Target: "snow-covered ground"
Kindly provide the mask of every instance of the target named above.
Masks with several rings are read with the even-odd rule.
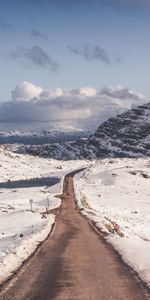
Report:
[[[75,176],[74,183],[76,198],[83,214],[89,217],[103,231],[107,233],[106,240],[111,243],[122,256],[126,263],[136,270],[143,280],[150,286],[150,192],[149,188],[150,182],[150,160],[147,158],[139,158],[137,159],[106,159],[94,162],[84,171]],[[55,221],[55,216],[53,213],[47,214],[43,214],[47,209],[50,210],[60,206],[61,200],[56,195],[61,194],[63,181],[65,174],[88,165],[88,161],[61,161],[18,154],[9,151],[9,146],[5,147],[1,146],[0,149],[0,283],[12,274],[31,253],[35,250],[39,243],[45,239],[49,233]],[[50,178],[55,177],[60,179],[59,183],[52,186],[40,185],[38,180],[44,178]],[[22,187],[22,183],[27,184],[26,187]],[[31,179],[35,179],[34,183]]]
[[[150,159],[146,158],[139,158],[137,159],[105,159],[100,161],[96,161],[91,167],[75,176],[74,183],[76,198],[83,214],[87,216],[103,231],[105,232],[107,241],[110,242],[121,255],[126,263],[131,266],[148,285],[150,288]]]
[[[72,161],[66,162],[17,154],[11,152],[5,147],[1,146],[0,149],[0,283],[4,281],[9,276],[19,267],[24,260],[28,258],[38,245],[42,241],[47,237],[55,220],[55,214],[44,214],[43,212],[59,207],[62,201],[55,195],[61,194],[63,181],[64,176],[72,170],[77,169],[87,164],[85,161]],[[50,187],[39,183],[39,179],[47,178],[50,177],[56,177],[60,179],[60,182]],[[35,179],[32,186],[32,179]],[[26,186],[27,187],[22,187],[22,183]]]

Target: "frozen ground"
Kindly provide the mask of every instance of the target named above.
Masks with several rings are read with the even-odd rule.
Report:
[[[44,214],[43,212],[59,207],[61,203],[60,199],[56,197],[56,194],[61,194],[64,175],[72,170],[77,169],[88,163],[81,161],[77,162],[71,161],[67,162],[57,161],[52,159],[48,159],[16,154],[9,151],[5,147],[1,146],[0,149],[0,283],[13,273],[21,264],[35,250],[39,243],[45,239],[51,230],[52,225],[55,221],[55,214]],[[53,186],[48,186],[44,184],[47,180],[48,176],[51,184],[51,177],[56,177],[61,181]]]
[[[83,214],[88,216],[101,230],[105,232],[107,241],[111,243],[121,255],[126,263],[131,266],[148,285],[150,288],[150,160],[147,158],[139,158],[137,159],[107,159],[100,161],[96,161],[90,168],[75,176],[74,183],[76,197]]]

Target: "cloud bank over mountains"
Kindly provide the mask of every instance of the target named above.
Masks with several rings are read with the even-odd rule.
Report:
[[[129,89],[118,86],[116,88],[106,87],[98,91],[94,88],[90,87],[84,87],[79,89],[65,90],[58,88],[52,91],[47,91],[42,88],[24,80],[23,82],[19,83],[12,92],[12,100],[1,104],[0,107],[0,122],[20,122],[24,121],[47,122],[53,122],[68,123],[74,122],[83,129],[94,130],[105,120],[137,105],[147,102],[144,96],[133,92]]]

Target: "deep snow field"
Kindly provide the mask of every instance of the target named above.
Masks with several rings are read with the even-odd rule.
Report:
[[[54,195],[61,195],[64,175],[87,164],[85,161],[72,161],[66,162],[29,156],[12,153],[5,147],[1,146],[0,149],[0,284],[15,271],[21,264],[24,260],[28,258],[37,247],[39,243],[45,239],[51,230],[52,225],[55,221],[55,215],[51,213],[49,214],[43,214],[46,210],[50,210],[59,207],[62,201]],[[30,179],[42,178],[46,178],[48,177],[56,177],[60,179],[60,182],[50,187],[46,186],[36,186],[36,179],[34,184],[30,186],[22,188],[20,180],[30,182]],[[8,188],[9,184],[15,181],[15,188]]]
[[[119,252],[126,263],[131,266],[148,285],[150,288],[150,159],[146,158],[130,159],[125,158],[123,159],[105,159],[100,161],[96,161],[91,167],[76,175],[74,181],[75,195],[83,215],[85,215],[95,223],[101,230],[105,232],[106,240],[113,245],[118,252]]]
[[[81,160],[71,161],[59,161],[52,159],[36,157],[28,155],[18,154],[9,151],[9,146],[5,147],[1,146],[0,149],[0,284],[15,271],[22,263],[26,259],[32,254],[39,244],[42,241],[47,237],[55,221],[55,216],[52,212],[45,214],[46,210],[51,210],[61,205],[61,200],[57,196],[62,193],[63,179],[65,175],[73,170],[88,166],[87,169],[77,174],[74,178],[74,185],[76,198],[83,215],[85,215],[91,220],[102,230],[107,241],[112,244],[121,255],[126,263],[131,266],[148,285],[150,288],[150,179],[150,160],[146,158],[129,159],[125,158],[121,159],[106,159],[90,162]],[[49,178],[51,180],[54,176],[61,180],[58,183],[51,186],[36,184],[36,180]],[[27,186],[22,188],[22,183],[27,182]],[[35,178],[35,184],[31,181]],[[15,182],[15,187],[11,186]],[[32,211],[31,208],[31,199],[32,201]]]

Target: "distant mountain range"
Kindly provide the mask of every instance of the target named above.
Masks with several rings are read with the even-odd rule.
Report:
[[[43,130],[39,132],[34,131],[36,132],[31,131],[25,132],[14,131],[10,132],[0,131],[0,144],[13,144],[17,143],[20,144],[33,145],[37,145],[41,144],[41,145],[49,143],[50,144],[60,142],[75,141],[80,139],[81,137],[85,137],[90,136],[88,132],[73,131],[69,132],[60,132],[47,130]]]
[[[19,147],[18,151],[25,152],[35,155],[39,155],[41,156],[67,160],[70,159],[83,159],[81,158],[93,159],[109,157],[133,157],[150,156],[150,103],[149,103],[128,111],[114,118],[111,118],[100,126],[93,135],[86,139],[82,139],[78,141],[49,144],[44,145],[22,146]]]
[[[0,144],[28,144],[32,145],[43,144],[51,144],[59,142],[76,141],[83,137],[89,137],[90,134],[88,130],[75,122],[70,123],[66,121],[65,123],[59,122],[35,122],[0,122]]]

